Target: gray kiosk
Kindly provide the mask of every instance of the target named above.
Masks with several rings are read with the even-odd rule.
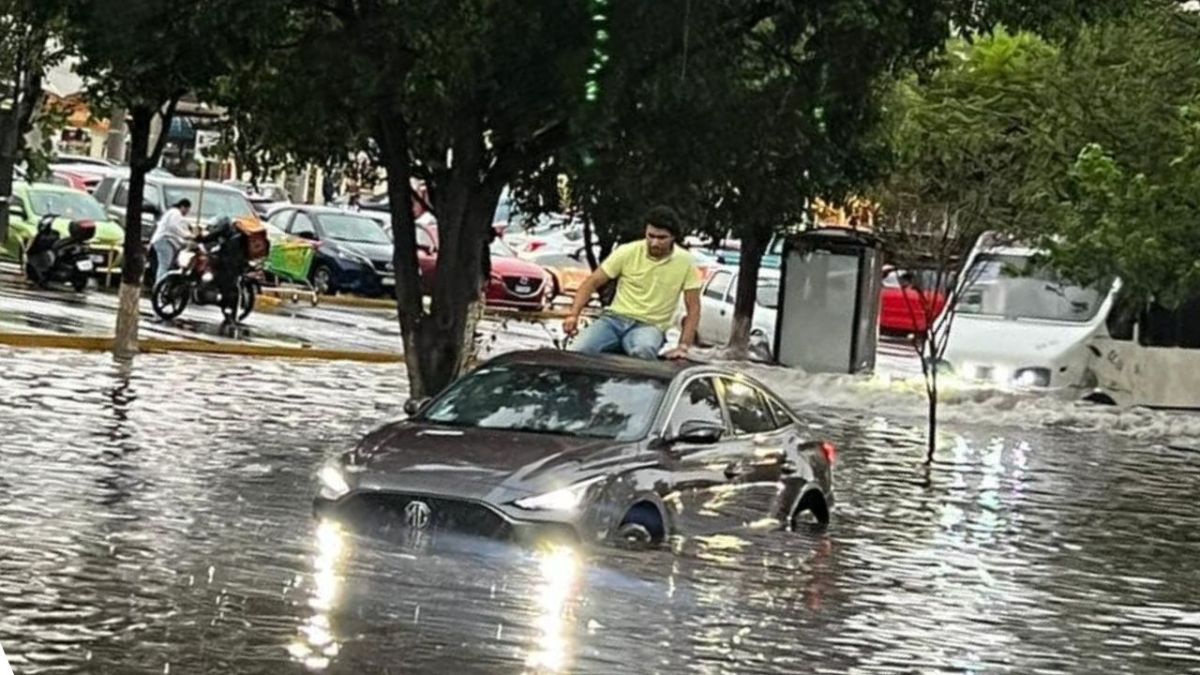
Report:
[[[779,309],[776,325],[776,360],[782,365],[801,368],[811,373],[856,373],[872,370],[875,363],[882,276],[882,260],[878,240],[868,233],[840,228],[812,230],[790,236],[784,244]]]

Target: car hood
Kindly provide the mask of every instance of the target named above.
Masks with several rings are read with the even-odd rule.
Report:
[[[1097,318],[1081,323],[1017,320],[959,314],[954,319],[944,358],[956,367],[961,363],[972,363],[1019,368],[1050,364],[1086,342],[1096,330]]]
[[[635,453],[634,446],[615,441],[508,431],[449,427],[403,422],[386,428],[366,439],[350,456],[352,466],[348,473],[355,478],[360,488],[452,496],[467,499],[506,501],[567,486],[624,464]]]
[[[340,241],[334,241],[338,250],[344,251],[364,257],[374,262],[390,262],[393,258],[393,247],[391,243],[384,244],[380,244],[360,242]]]
[[[534,263],[517,258],[509,257],[491,257],[491,268],[494,272],[504,276],[523,276],[541,279],[544,273],[542,267]]]

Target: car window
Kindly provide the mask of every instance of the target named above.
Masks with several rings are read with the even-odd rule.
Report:
[[[703,378],[695,380],[688,384],[677,400],[668,423],[667,434],[676,434],[684,423],[692,421],[709,422],[725,426],[723,415],[717,394],[711,378]]]
[[[790,413],[782,403],[777,399],[773,397],[764,395],[775,419],[775,428],[782,428],[794,423],[794,419]]]
[[[729,378],[723,378],[725,403],[728,411],[732,428],[735,435],[745,435],[766,432],[776,428],[770,412],[764,403],[756,388],[746,383]]]
[[[303,212],[296,212],[295,217],[287,231],[291,234],[298,237],[304,234],[310,234],[313,238],[317,238],[316,228],[309,215]]]
[[[192,205],[190,216],[195,217],[198,209],[200,219],[213,219],[227,216],[232,219],[245,218],[256,218],[256,213],[252,206],[242,193],[226,187],[206,187],[202,196],[198,186],[169,186],[166,191],[166,203],[172,206],[182,199],[188,199]]]
[[[113,198],[113,205],[119,207],[127,207],[128,197],[128,182],[122,182],[118,187]]]
[[[719,271],[713,276],[705,290],[705,296],[719,300],[723,300],[729,288],[732,277],[730,272]]]
[[[38,189],[31,189],[27,195],[34,215],[41,216],[50,214],[74,220],[81,220],[104,221],[107,217],[104,211],[96,200],[85,193],[74,191],[65,191]]]
[[[386,234],[376,221],[368,217],[350,213],[321,213],[319,217],[324,237],[336,241],[342,241],[381,244],[391,243]],[[300,223],[302,215],[307,219],[306,215],[301,212],[297,216],[295,223]]]
[[[288,222],[294,212],[295,211],[289,209],[277,212],[271,215],[268,220],[269,223],[282,230],[286,230]]]
[[[94,198],[101,204],[106,204],[111,194],[112,194],[115,181],[108,179],[104,179],[97,186],[93,194]]]
[[[454,426],[621,440],[633,440],[645,437],[662,401],[668,383],[654,378],[557,369],[539,364],[502,364],[483,367],[460,380],[431,404],[421,418],[430,422]]]

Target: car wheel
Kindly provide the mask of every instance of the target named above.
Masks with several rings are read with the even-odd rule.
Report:
[[[641,502],[631,507],[622,520],[615,533],[616,542],[619,546],[638,550],[651,548],[661,543],[665,538],[665,529],[661,515],[656,507],[648,502]]]
[[[333,270],[327,264],[319,264],[314,269],[312,273],[312,284],[319,294],[326,295],[336,293]]]
[[[823,495],[817,489],[809,489],[803,496],[793,511],[790,520],[790,524],[793,531],[810,527],[818,527],[823,528],[829,524],[830,517],[827,505]]]

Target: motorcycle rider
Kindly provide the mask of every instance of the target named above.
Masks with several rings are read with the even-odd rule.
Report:
[[[244,236],[229,217],[221,217],[212,223],[203,235],[197,237],[197,242],[209,248],[214,270],[214,282],[221,296],[220,307],[231,310],[225,316],[236,316],[239,299],[239,289],[238,280],[247,267],[248,260],[240,238]]]
[[[185,219],[191,207],[190,200],[185,198],[179,200],[161,217],[151,238],[150,244],[156,255],[157,263],[155,283],[161,281],[172,267],[179,252],[185,246],[192,235],[192,229]]]

